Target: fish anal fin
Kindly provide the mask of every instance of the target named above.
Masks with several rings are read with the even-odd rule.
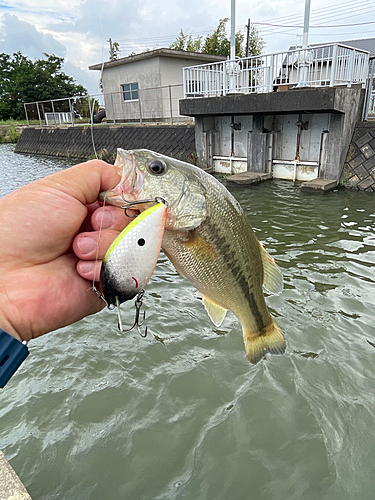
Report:
[[[219,305],[208,297],[206,295],[202,294],[202,301],[205,308],[211,320],[215,325],[215,326],[219,327],[223,321],[225,317],[227,310]]]
[[[271,293],[276,294],[280,293],[283,288],[283,277],[281,272],[275,261],[266,251],[261,243],[259,243],[261,256],[263,265],[263,285],[265,289]]]
[[[243,330],[243,334],[246,356],[250,363],[255,364],[263,358],[267,353],[274,354],[284,354],[286,347],[286,341],[280,329],[275,322],[272,317],[272,322],[265,328],[261,334],[257,335],[245,329]]]

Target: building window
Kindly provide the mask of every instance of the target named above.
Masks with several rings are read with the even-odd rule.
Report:
[[[138,83],[130,83],[128,84],[123,84],[121,85],[123,94],[123,100],[125,101],[129,101],[138,100]]]

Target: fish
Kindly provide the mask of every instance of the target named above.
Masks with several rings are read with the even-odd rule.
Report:
[[[228,310],[232,311],[241,324],[246,356],[250,363],[257,364],[267,353],[284,354],[286,347],[286,341],[280,329],[267,309],[262,287],[272,293],[280,293],[283,286],[283,279],[279,268],[257,239],[247,217],[239,203],[218,179],[195,166],[146,149],[126,150],[118,148],[115,166],[123,168],[120,183],[112,189],[101,193],[101,199],[114,206],[123,206],[125,197],[129,204],[137,201],[139,210],[145,210],[154,199],[160,198],[166,201],[168,207],[162,244],[162,249],[179,273],[185,278],[201,293],[203,304],[214,325],[220,326]]]
[[[108,306],[116,306],[137,296],[144,288],[150,279],[157,263],[161,248],[167,213],[167,207],[164,203],[160,202],[143,211],[117,236],[108,249],[102,263],[100,276],[101,292]]]

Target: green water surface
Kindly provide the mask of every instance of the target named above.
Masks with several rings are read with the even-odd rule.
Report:
[[[287,339],[287,354],[271,357],[251,367],[245,357],[239,323],[231,312],[218,330],[205,314],[199,295],[177,272],[162,253],[146,292],[145,303],[149,333],[145,340],[135,332],[119,333],[115,311],[106,311],[29,343],[31,354],[0,395],[0,447],[35,500],[175,500],[270,500],[373,499],[375,494],[375,339],[374,316],[375,278],[375,194],[340,190],[322,196],[301,193],[299,184],[286,181],[270,181],[254,187],[230,188],[244,208],[259,239],[280,266],[284,276],[284,291],[278,296],[267,296],[267,303]],[[19,185],[73,163],[64,161],[14,155],[12,146],[1,146],[2,196]],[[132,303],[123,306],[123,322],[132,325],[134,314]]]

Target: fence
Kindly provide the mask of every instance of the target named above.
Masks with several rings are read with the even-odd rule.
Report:
[[[284,52],[235,59],[217,63],[194,66],[184,68],[184,97],[200,97],[221,96],[230,93],[260,93],[298,86],[328,86],[360,84],[364,85],[368,73],[369,53],[339,44],[328,44],[304,49],[297,49]]]
[[[191,122],[191,118],[179,115],[179,102],[183,97],[183,85],[179,84],[142,89],[138,89],[137,99],[125,100],[124,92],[116,92],[73,97],[28,103],[23,104],[28,123],[32,120],[38,120],[40,125],[57,125],[83,123],[100,122],[102,117],[95,117],[100,109],[105,109],[105,115],[107,123],[131,123],[158,122],[173,124]]]

